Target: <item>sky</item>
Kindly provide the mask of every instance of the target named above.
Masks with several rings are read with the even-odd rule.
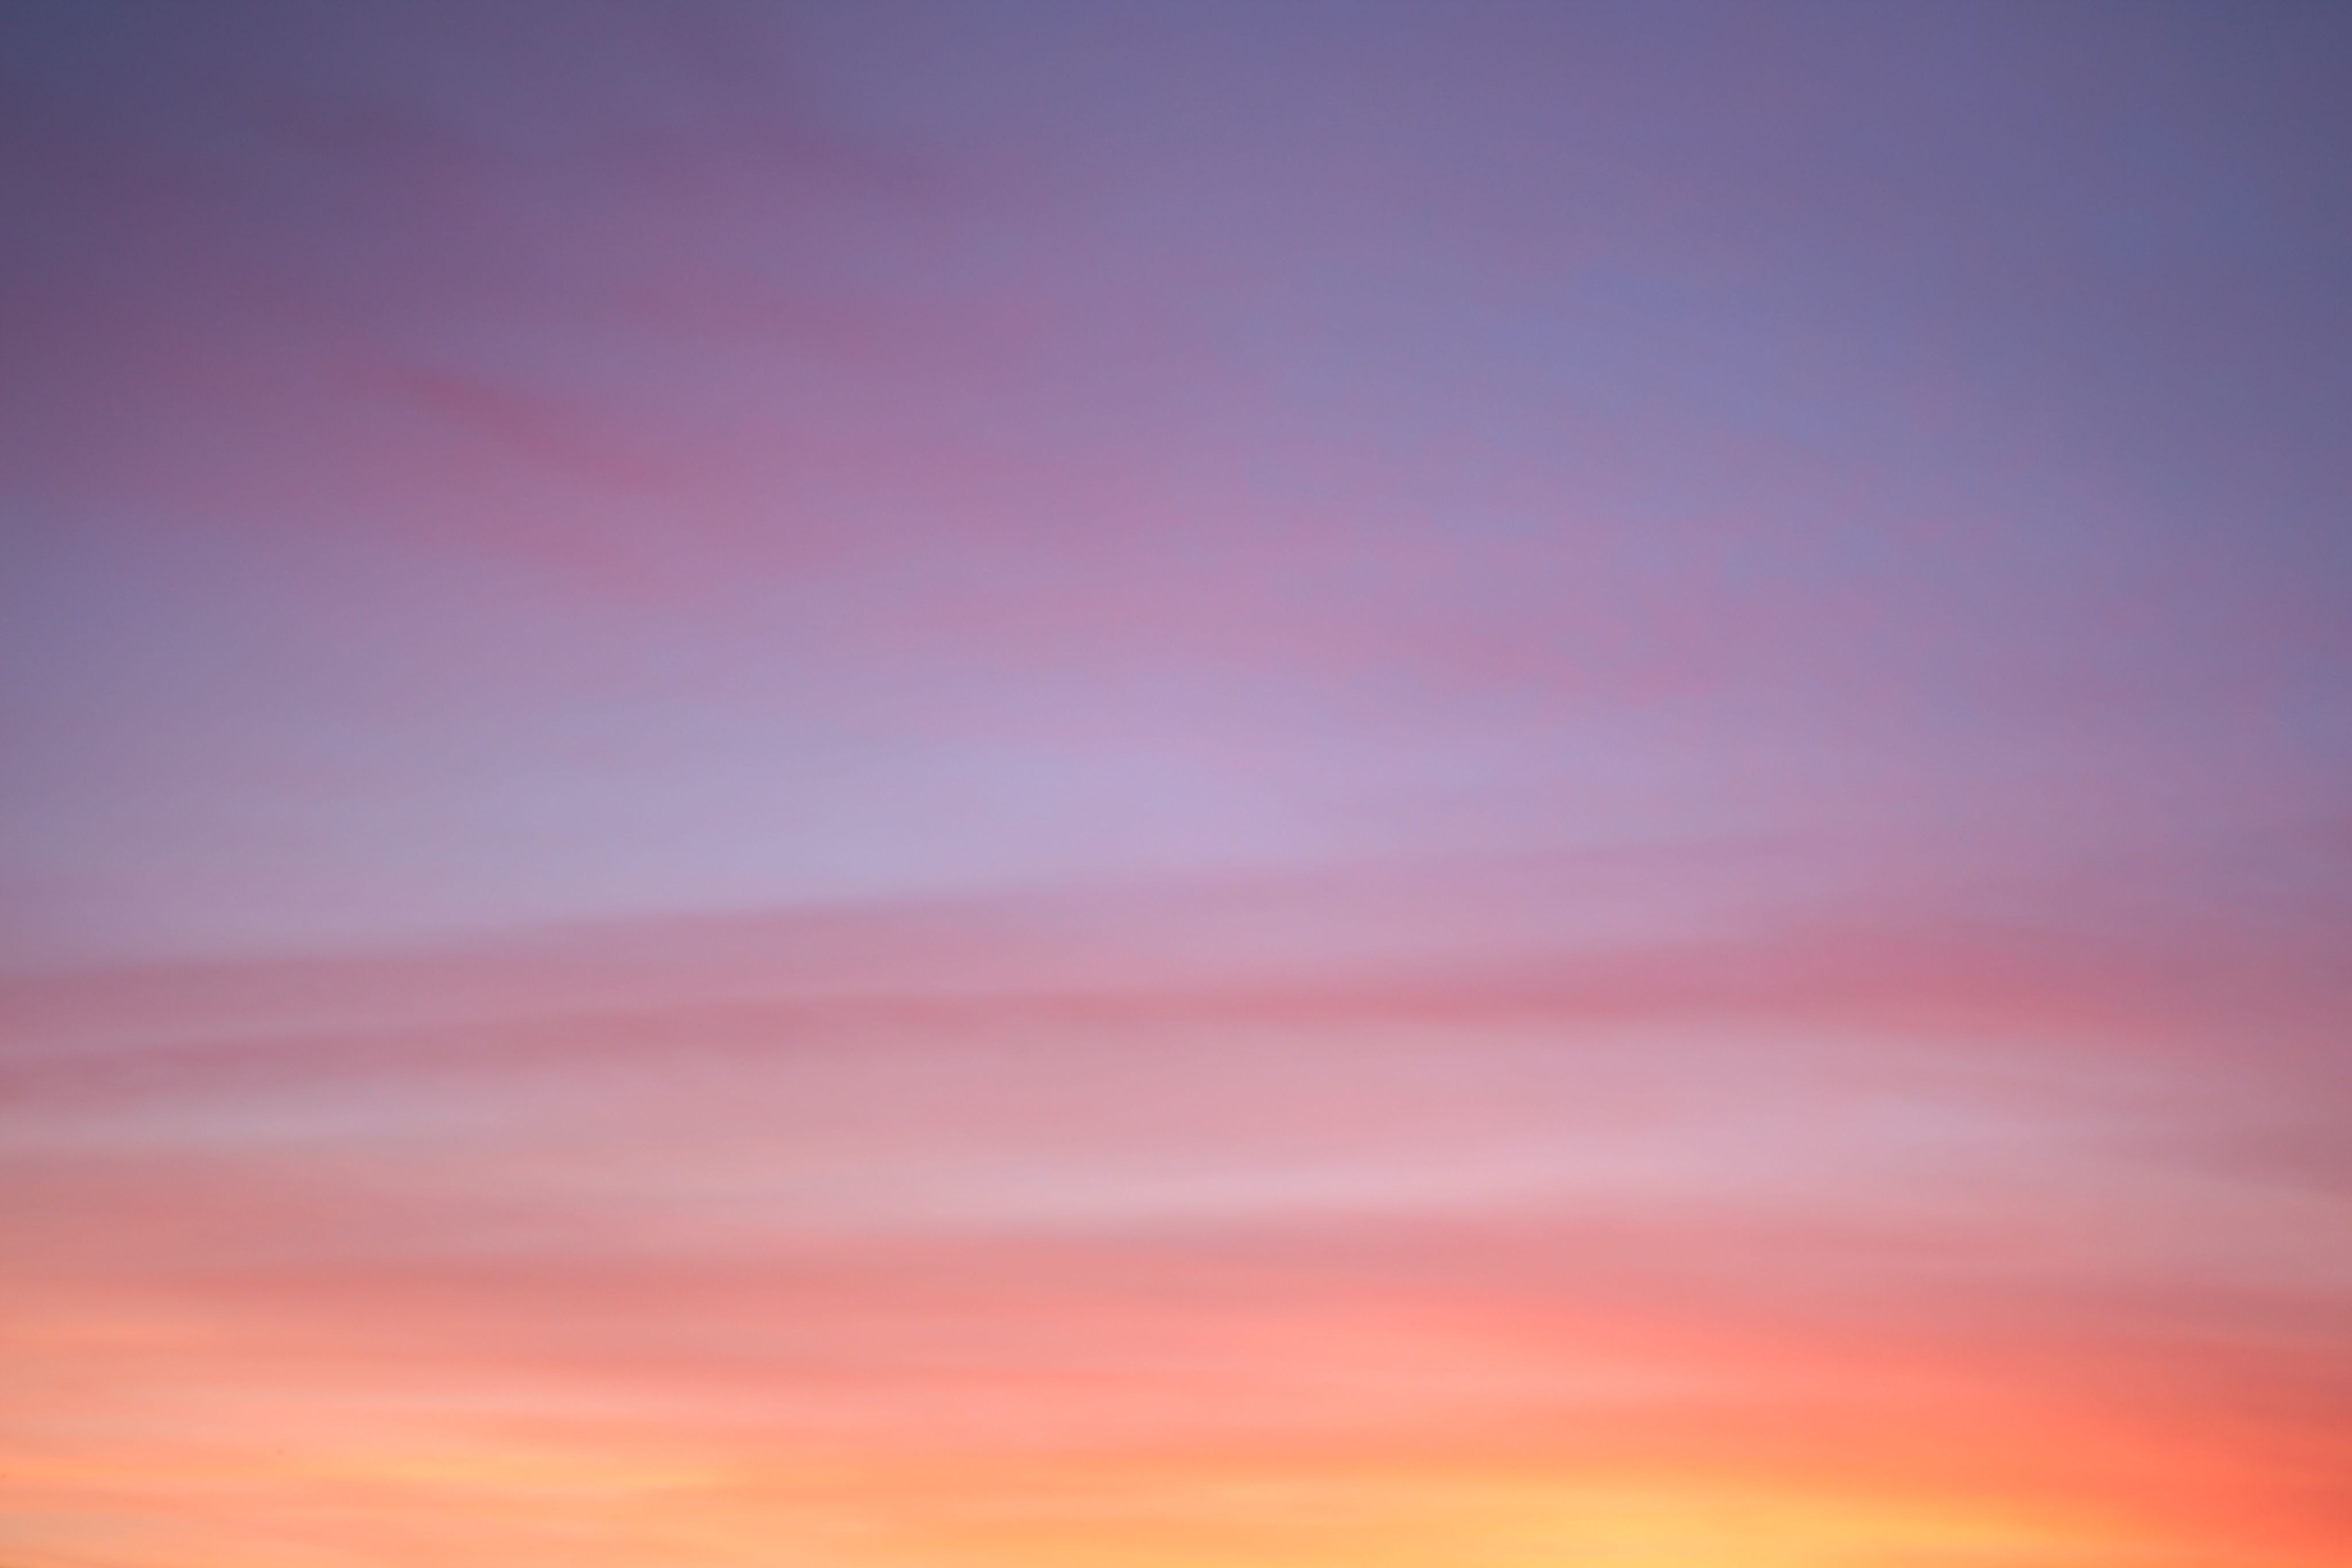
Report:
[[[20,0],[0,19],[0,1562],[7,1568],[2336,1568],[2352,1556],[2352,24],[2325,3],[1907,0]]]

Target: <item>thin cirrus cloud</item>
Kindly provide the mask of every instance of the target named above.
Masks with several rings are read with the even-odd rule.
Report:
[[[14,1176],[47,1197],[11,1223],[18,1340],[37,1367],[29,1472],[45,1509],[221,1513],[168,1538],[199,1554],[296,1527],[399,1561],[421,1531],[464,1551],[548,1550],[562,1532],[531,1511],[557,1496],[614,1557],[842,1531],[947,1562],[1012,1553],[998,1508],[1076,1552],[1164,1551],[1164,1515],[1276,1561],[1345,1556],[1382,1527],[1500,1556],[1563,1540],[1643,1563],[1745,1544],[1808,1563],[1989,1540],[1996,1561],[2231,1550],[2325,1562],[2343,1260],[2308,1244],[2342,1211],[2344,1186],[2233,1158],[2341,1118],[2314,1106],[2326,1059],[2224,1065],[2242,1015],[2200,1019],[2193,1004],[2251,990],[2229,963],[1987,942],[1827,940],[1808,952],[1640,947],[1573,974],[1365,977],[1283,988],[1199,960],[1171,988],[1093,960],[1005,991],[1022,910],[988,908],[842,929],[700,930],[680,953],[649,930],[567,947],[411,960],[28,984],[11,998],[49,1043],[11,1077]],[[2273,991],[2264,1032],[2326,1027],[2339,1001]],[[949,994],[929,996],[941,936],[999,956]],[[830,944],[866,961],[792,977],[791,958]]]
[[[1415,5],[247,5],[28,4],[0,19],[7,373],[0,378],[0,1105],[8,1402],[0,1556],[37,1568],[413,1563],[1496,1564],[2322,1566],[2346,1552],[2345,626],[2342,27],[2316,8]]]

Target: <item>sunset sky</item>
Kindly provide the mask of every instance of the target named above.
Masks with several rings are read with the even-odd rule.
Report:
[[[2352,1542],[2352,12],[2323,0],[15,0],[0,31],[0,1568],[2345,1568]]]

